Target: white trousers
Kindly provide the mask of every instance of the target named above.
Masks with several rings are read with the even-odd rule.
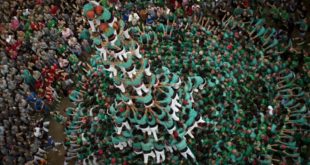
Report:
[[[151,131],[149,126],[145,127],[147,128],[141,128],[139,127],[142,132],[144,133],[148,133],[150,135],[149,131],[150,133]]]
[[[125,142],[121,142],[118,144],[113,146],[116,148],[120,148],[118,149],[123,150],[126,146],[127,148],[127,143]]]
[[[48,127],[50,123],[49,121],[45,121],[44,123],[43,121],[43,127]]]
[[[138,151],[134,151],[135,153],[135,154],[139,155],[143,153],[142,151],[136,152]]]
[[[151,152],[146,154],[144,153],[143,152],[144,160],[144,164],[147,164],[148,162],[148,160],[149,156],[153,157],[154,160],[155,156],[155,155],[153,151],[151,151]]]
[[[131,77],[131,80],[136,73],[136,68],[134,67],[132,71],[127,72],[127,73],[130,79]]]
[[[172,129],[168,130],[168,133],[172,135],[173,133],[176,129],[175,125]]]
[[[175,89],[179,89],[180,86],[182,82],[180,78],[179,79],[179,80],[174,86]]]
[[[88,20],[88,22],[91,28],[92,32],[96,32],[96,27],[95,29],[94,21],[90,20]]]
[[[179,107],[181,107],[181,103],[180,105],[176,99],[173,99],[172,102],[171,106],[170,104],[171,109],[175,112],[179,112]]]
[[[104,61],[107,61],[107,53],[105,49],[106,48],[96,48],[98,52],[99,50],[100,54],[100,57],[102,57]]]
[[[113,75],[114,77],[117,76],[117,71],[115,67],[111,65],[110,66],[108,69],[104,68],[106,70],[113,73],[110,74],[110,75],[111,79]]]
[[[146,94],[149,90],[148,87],[147,89],[144,83],[142,83],[138,88],[134,87],[133,87],[139,96],[142,96],[142,92],[143,90]]]
[[[156,158],[156,163],[160,163],[164,161],[165,161],[165,154],[164,150],[160,151],[155,150]]]
[[[118,38],[117,34],[114,39],[110,42],[112,46],[115,46],[115,42],[116,42]],[[123,61],[123,59],[119,59],[122,61]]]
[[[158,134],[158,125],[157,125],[154,127],[150,128],[150,131],[152,132],[148,133],[149,135],[150,133],[153,134],[155,141],[158,141],[157,132]]]
[[[187,147],[187,150],[186,151],[181,153],[182,156],[186,159],[188,159],[187,155],[189,155],[191,157],[193,157],[191,158],[195,160],[196,159],[191,150]]]
[[[174,112],[170,115],[172,115],[172,117],[175,121],[179,121],[180,120],[178,116],[177,116],[175,111],[173,109],[172,111]]]
[[[119,86],[114,84],[114,86],[120,90],[121,90],[122,93],[125,93],[126,91],[126,90],[123,83],[120,85]]]
[[[115,54],[116,58],[121,59],[119,60],[123,61],[125,57],[126,60],[127,56],[125,49],[123,49],[123,50]],[[116,36],[115,41],[117,38]]]
[[[189,127],[187,131],[186,130],[186,134],[190,136],[191,138],[195,138],[194,137],[192,134],[193,129],[199,126],[197,125],[200,123],[204,123],[206,122],[202,119],[201,115],[200,118],[198,121],[194,121],[196,122],[192,125],[194,126]]]
[[[148,68],[144,68],[146,69],[144,70],[146,75],[149,76],[153,75],[152,74],[150,70],[150,64]]]
[[[130,29],[126,29],[124,32],[124,35],[126,39],[130,39],[131,38],[128,32],[129,30]]]
[[[134,51],[135,56],[139,59],[143,57],[142,56],[139,51],[140,50],[140,46],[138,44],[138,46]]]
[[[173,153],[173,150],[171,146],[165,145],[165,149],[171,153]]]
[[[124,123],[123,121],[121,127],[116,127],[117,134],[120,134],[124,126],[125,126],[127,130],[131,130],[131,128],[128,122],[129,121],[125,121]]]
[[[113,24],[116,23],[114,22],[118,20],[116,19],[118,18],[114,17],[112,22],[110,23],[109,24],[110,27],[113,27]]]

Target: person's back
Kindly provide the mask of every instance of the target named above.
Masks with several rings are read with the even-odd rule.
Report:
[[[132,25],[136,25],[140,18],[137,13],[133,12],[129,15],[129,17],[128,21],[132,23]]]
[[[148,14],[147,10],[143,9],[144,10],[140,10],[139,14],[143,22],[144,21],[145,22],[148,16]]]
[[[38,138],[39,136],[40,138],[42,134],[39,127],[35,127],[35,129],[34,136]]]

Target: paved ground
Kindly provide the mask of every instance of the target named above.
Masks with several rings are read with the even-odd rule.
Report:
[[[63,125],[60,124],[55,121],[54,119],[50,118],[50,122],[49,135],[52,136],[55,141],[63,143],[64,137],[65,139],[64,129]],[[64,155],[65,153],[63,145],[62,145],[58,147],[57,148],[58,151],[56,151],[50,150],[48,153],[48,164],[53,165],[63,165],[64,161]],[[55,111],[58,111],[62,113],[63,115],[65,112],[65,108],[69,106],[72,106],[72,104],[69,100],[68,98],[63,98],[60,103],[58,103],[55,107]]]

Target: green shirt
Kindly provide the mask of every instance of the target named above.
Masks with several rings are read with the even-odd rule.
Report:
[[[147,95],[139,97],[139,95],[136,99],[136,101],[142,103],[149,103],[153,98],[152,94],[152,90],[150,90]]]
[[[101,16],[100,15],[100,20],[105,21],[103,22],[108,22],[106,21],[110,20],[111,16],[112,16],[110,11],[106,8],[105,7]]]
[[[144,152],[148,152],[152,150],[154,147],[154,145],[153,140],[148,139],[150,140],[146,143],[143,142],[141,143],[142,149]]]
[[[187,149],[187,144],[185,138],[182,138],[182,140],[180,142],[176,144],[176,148],[180,151],[185,149],[186,147]]]

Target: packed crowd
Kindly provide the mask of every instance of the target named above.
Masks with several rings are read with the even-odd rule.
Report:
[[[307,33],[308,28],[306,4],[301,1],[222,1],[194,1],[186,0],[180,1],[172,0],[134,1],[102,0],[100,4],[111,12],[101,11],[107,15],[112,15],[120,20],[113,28],[120,26],[128,30],[128,35],[135,40],[142,55],[151,61],[152,72],[165,65],[172,72],[178,74],[183,82],[190,76],[202,76],[207,82],[203,90],[193,94],[195,100],[182,100],[183,107],[193,101],[193,106],[206,123],[199,125],[200,129],[195,129],[194,138],[187,137],[188,146],[194,154],[197,162],[222,163],[279,163],[294,164],[307,162],[307,145],[309,144],[308,103],[309,65]],[[109,111],[122,88],[117,88],[109,70],[97,68],[91,57],[89,64],[89,55],[101,49],[92,32],[94,23],[88,19],[83,10],[86,1],[38,0],[36,1],[4,1],[1,7],[2,12],[1,17],[1,77],[0,92],[1,119],[0,123],[1,149],[0,157],[4,164],[46,164],[46,150],[57,145],[48,134],[48,123],[46,119],[54,104],[62,97],[68,96],[75,103],[76,107],[66,109],[66,116],[62,116],[59,112],[52,112],[56,120],[64,124],[67,137],[64,142],[66,150],[66,162],[77,159],[81,164],[113,164],[146,162],[137,153],[137,144],[121,143],[120,147],[115,148],[115,141],[125,141],[115,138],[113,122],[119,113],[111,117]],[[146,136],[139,132],[122,131],[125,140],[142,141]],[[177,154],[166,154],[164,158],[167,162],[177,163],[190,161]],[[167,153],[178,149],[162,146],[159,142],[150,145],[159,150],[164,149]],[[174,137],[181,136],[182,132],[173,133]],[[164,143],[167,137],[158,140]],[[155,161],[161,159],[151,155]],[[178,128],[185,124],[178,122]],[[146,145],[151,142],[143,141]]]
[[[79,38],[79,25],[82,21],[80,15],[72,16],[79,11],[79,5],[78,0],[74,6],[69,5],[69,2],[63,1],[59,3],[52,1],[39,1],[5,1],[1,2],[1,41],[1,90],[0,94],[1,118],[0,126],[1,130],[1,147],[0,160],[5,164],[46,164],[46,150],[55,145],[51,137],[48,136],[48,123],[47,119],[56,101],[59,101],[61,96],[67,96],[72,86],[75,73],[81,64],[79,58],[89,51],[89,41]]]

